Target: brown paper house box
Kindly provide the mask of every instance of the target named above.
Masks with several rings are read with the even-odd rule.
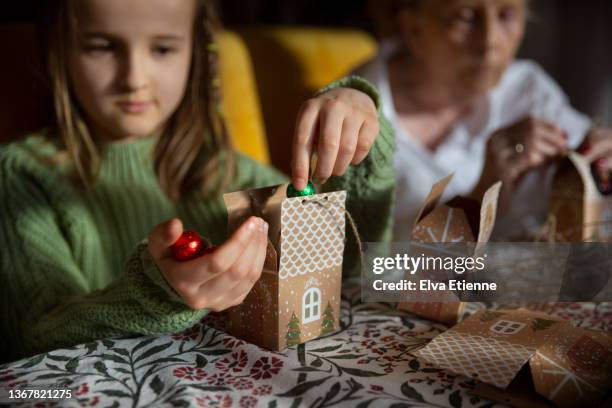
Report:
[[[225,194],[224,199],[228,212],[228,232],[232,233],[251,215],[263,218],[269,224],[267,257],[262,274],[242,304],[224,312],[217,326],[230,334],[265,348],[277,351],[335,331],[339,328],[339,320],[342,264],[345,240],[345,191],[327,193],[304,197],[286,198],[287,184],[259,189]]]
[[[476,379],[488,386],[481,384],[473,391],[488,398],[518,406],[530,406],[542,405],[532,391],[531,398],[519,398],[521,385],[516,384],[522,380],[516,376],[523,368],[528,382],[523,385],[557,405],[564,407],[582,407],[593,406],[612,387],[612,338],[607,333],[575,328],[567,321],[541,313],[518,309],[514,310],[480,311],[436,337],[425,347],[415,352],[416,356],[440,368]],[[512,394],[503,390],[513,390]]]
[[[553,217],[556,235],[560,240],[569,241],[601,241],[608,242],[612,241],[612,195],[604,196],[598,190],[593,179],[588,161],[580,154],[572,152],[560,162],[553,180],[550,198],[550,213]]]
[[[492,185],[485,193],[481,204],[474,200],[461,197],[457,197],[445,204],[440,204],[441,198],[453,175],[453,173],[433,185],[429,194],[426,198],[412,229],[412,242],[436,242],[441,243],[464,242],[471,242],[486,243],[490,238],[495,222],[498,198],[501,186],[501,182]],[[435,302],[412,301],[399,303],[398,308],[437,321],[449,324],[456,323],[464,311],[465,306],[464,302]]]

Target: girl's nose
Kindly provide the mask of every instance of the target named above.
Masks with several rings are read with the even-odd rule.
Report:
[[[147,86],[148,80],[146,70],[146,63],[145,58],[136,51],[130,51],[125,56],[122,71],[120,74],[120,87],[127,91],[133,91],[138,90]]]

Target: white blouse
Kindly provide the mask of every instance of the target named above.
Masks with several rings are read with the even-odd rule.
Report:
[[[483,170],[486,141],[491,134],[530,115],[553,123],[568,133],[570,147],[575,148],[580,144],[591,125],[590,119],[572,108],[562,90],[536,63],[529,61],[516,61],[511,64],[496,87],[490,91],[482,103],[454,127],[445,141],[433,153],[400,126],[394,106],[388,71],[388,59],[398,47],[394,42],[382,42],[378,55],[355,72],[375,85],[380,91],[384,114],[388,118],[396,133],[397,148],[395,156],[396,183],[394,240],[398,242],[410,240],[412,226],[419,210],[433,183],[453,172],[455,176],[444,193],[443,200],[449,200],[458,195],[468,195],[475,187]],[[512,200],[511,208],[505,216],[497,220],[493,238],[498,240],[516,237],[529,231],[541,224],[546,214],[548,198],[547,189],[550,185],[552,166],[530,171],[524,176]]]

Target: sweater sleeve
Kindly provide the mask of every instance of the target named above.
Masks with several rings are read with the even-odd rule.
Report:
[[[15,169],[14,162],[3,157],[0,149],[0,249],[0,325],[2,329],[0,361],[11,361],[27,355],[107,337],[174,332],[189,327],[199,321],[208,311],[204,310],[194,311],[187,307],[168,285],[150,256],[145,242],[137,245],[125,266],[125,271],[116,280],[100,290],[92,291],[92,272],[78,262],[77,250],[68,238],[72,221],[53,206],[45,188],[41,188],[42,178]]]
[[[331,89],[339,87],[352,88],[368,94],[374,101],[378,111],[379,121],[379,133],[374,144],[366,158],[358,166],[350,166],[346,173],[340,177],[332,177],[324,186],[325,191],[347,190],[347,209],[357,226],[361,242],[390,242],[392,238],[393,205],[395,181],[394,164],[395,138],[394,131],[382,112],[382,105],[379,94],[376,88],[363,78],[356,76],[350,76],[341,79],[320,90],[319,94]],[[351,229],[347,225],[347,244],[343,269],[344,275],[353,275],[359,273],[357,268],[359,257],[355,256],[359,249],[354,235]]]
[[[263,165],[253,159],[241,154],[238,154],[238,166],[240,170],[237,179],[233,188],[234,191],[264,187],[286,183],[290,182],[289,177],[272,166],[267,165]]]

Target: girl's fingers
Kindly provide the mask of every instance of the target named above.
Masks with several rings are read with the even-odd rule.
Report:
[[[262,243],[267,236],[267,224],[264,229],[256,232],[243,253],[238,258],[234,264],[229,268],[228,273],[230,277],[240,283],[244,281],[252,270],[255,261],[262,248]]]
[[[242,303],[257,281],[260,278],[265,260],[267,245],[267,236],[263,236],[259,241],[257,250],[255,256],[249,259],[250,270],[245,278],[237,286],[233,288],[231,293],[228,294],[229,303],[228,306],[234,306]]]
[[[216,310],[222,310],[221,306],[232,300],[236,297],[237,288],[246,285],[250,289],[255,281],[250,282],[249,275],[253,267],[253,263],[261,250],[263,241],[267,243],[267,224],[264,224],[263,229],[254,232],[247,244],[243,248],[243,252],[239,255],[234,263],[227,270],[201,285],[200,284],[198,296],[207,299],[210,306]]]
[[[220,311],[237,304],[239,298],[243,299],[253,286],[256,280],[251,275],[254,263],[262,249],[262,242],[267,237],[264,233],[260,233],[250,241],[245,251],[236,262],[229,270],[203,285],[199,289],[198,296],[207,301],[207,307],[215,311]]]
[[[267,235],[264,235],[261,240],[259,250],[258,248],[257,254],[253,263],[252,269],[249,275],[249,278],[254,278],[253,282],[260,278],[259,277],[263,269],[267,253],[268,239]]]
[[[199,286],[198,297],[207,300],[208,307],[216,311],[222,310],[232,301],[236,298],[236,289],[244,284],[251,269],[253,259],[256,255],[258,250],[262,232],[257,232],[249,241],[245,247],[243,252],[229,269],[222,273],[217,275],[212,279]]]
[[[344,174],[353,160],[360,135],[360,131],[362,124],[362,120],[351,118],[346,118],[342,125],[342,129],[340,143],[338,150],[338,155],[333,169],[332,174],[336,176],[340,176]]]
[[[325,108],[321,111],[319,127],[318,150],[318,156],[316,168],[314,172],[314,178],[318,183],[323,184],[331,175],[334,168],[339,148],[342,131],[342,126],[345,116],[339,106],[339,102],[335,100],[331,100],[326,103]]]
[[[262,231],[266,227],[266,223],[261,218],[255,217],[249,217],[234,233],[225,243],[221,245],[210,255],[202,258],[202,261],[207,263],[208,269],[213,273],[221,273],[226,271],[232,266],[245,250],[255,234]]]
[[[156,261],[160,260],[164,258],[171,257],[170,247],[177,241],[183,232],[183,225],[180,219],[175,218],[156,226],[150,234],[148,238],[148,248],[150,253]]]
[[[235,287],[239,285],[240,282],[229,276],[230,275],[225,273],[217,276],[199,287],[197,294],[199,301],[206,306],[205,307],[215,311],[219,311],[223,310],[222,306],[227,302],[228,295]]]
[[[312,154],[315,135],[319,113],[319,103],[313,100],[309,100],[303,105],[298,117],[294,136],[292,156],[293,158],[291,166],[292,174],[292,183],[297,190],[301,190],[306,187],[309,177],[310,158]]]
[[[379,125],[377,120],[365,120],[362,125],[359,132],[358,142],[356,148],[355,154],[351,163],[353,165],[357,165],[366,158],[370,151],[379,132]]]
[[[179,262],[173,261],[172,286],[179,291],[186,293],[195,290],[200,290],[210,282],[221,277],[225,277],[227,272],[248,247],[251,241],[260,228],[264,228],[264,221],[256,217],[251,217],[244,222],[224,244],[219,246],[212,254],[207,255],[185,262]]]

